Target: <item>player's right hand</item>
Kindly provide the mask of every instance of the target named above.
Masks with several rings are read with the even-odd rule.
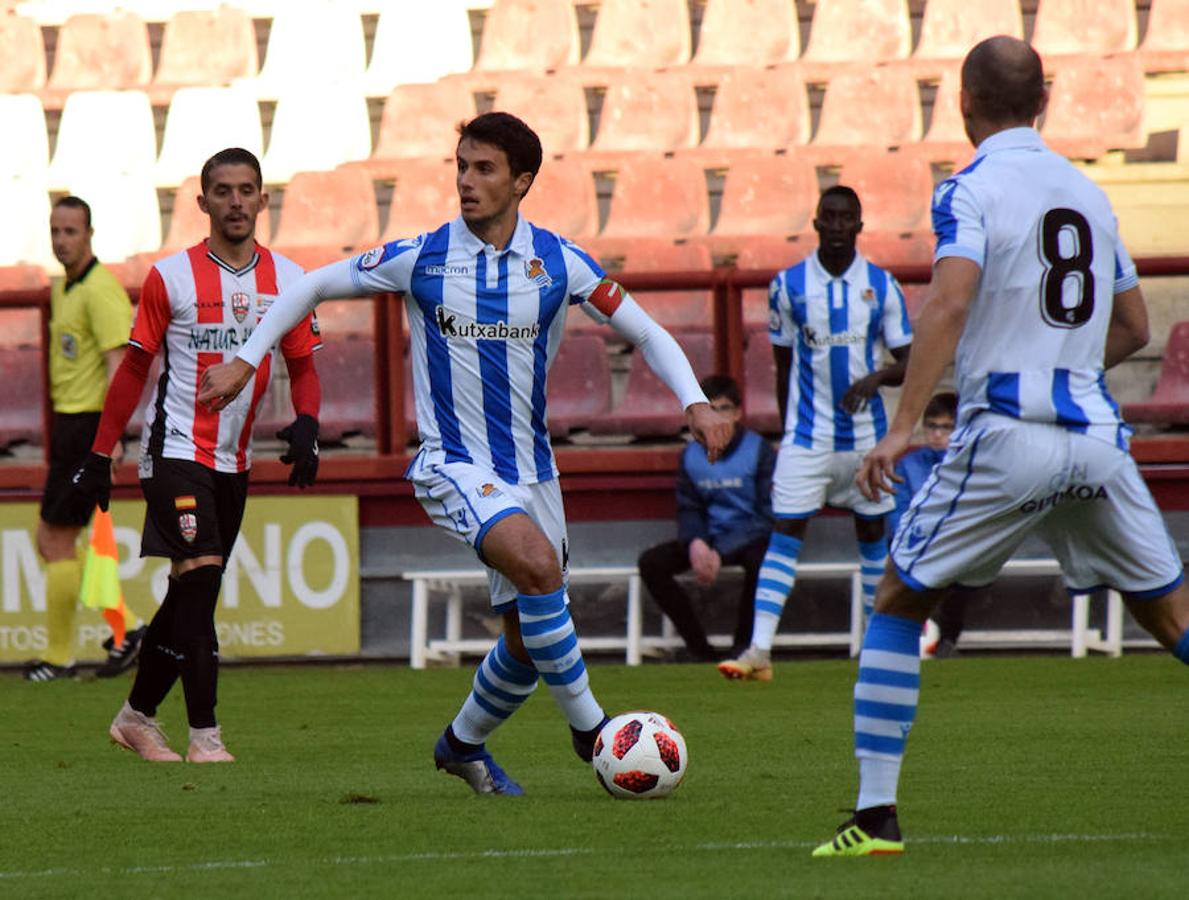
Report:
[[[97,504],[102,511],[107,511],[109,507],[112,478],[111,468],[112,462],[109,457],[91,451],[84,463],[76,471],[71,478],[73,502],[80,512],[85,511],[89,515]]]
[[[864,456],[855,477],[856,484],[860,491],[869,501],[878,502],[882,493],[894,496],[895,488],[893,482],[898,483],[904,480],[895,472],[895,465],[908,446],[911,433],[905,435],[895,431],[889,430],[873,449]]]
[[[699,402],[690,405],[686,411],[688,425],[694,438],[705,447],[708,461],[715,462],[729,443],[734,433],[734,426],[732,422],[712,408],[709,403]]]
[[[255,368],[239,357],[234,357],[230,362],[213,365],[204,370],[200,383],[197,400],[213,412],[217,412],[227,406],[243,389],[255,372]]]

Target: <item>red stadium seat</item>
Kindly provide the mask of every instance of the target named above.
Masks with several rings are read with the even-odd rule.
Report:
[[[327,172],[299,172],[291,179],[284,192],[277,231],[272,243],[281,252],[290,256],[307,270],[367,249],[378,242],[380,227],[373,182],[365,171],[354,166]]]
[[[0,451],[16,443],[41,443],[44,429],[42,416],[45,385],[40,347],[35,346],[7,347],[0,355],[0,382],[5,385],[5,402],[0,405]]]
[[[1142,68],[1133,54],[1110,57],[1084,58],[1069,62],[1058,70],[1051,85],[1050,98],[1042,126],[1042,134],[1053,149],[1066,155],[1085,158],[1096,158],[1110,149],[1132,149],[1145,146],[1147,139],[1144,126],[1144,78]]]
[[[816,172],[810,162],[799,155],[741,158],[728,169],[724,183],[720,211],[712,237],[733,239],[742,236],[786,237],[800,234],[809,230],[818,195]]]
[[[481,71],[545,72],[578,63],[580,46],[576,16],[572,0],[495,0],[487,12],[479,56],[474,69]]]
[[[46,58],[41,29],[33,19],[18,15],[11,11],[0,13],[0,93],[11,93],[37,91],[46,85]]]
[[[599,215],[594,179],[584,162],[565,159],[545,159],[528,194],[522,202],[520,209],[525,218],[534,223],[569,238],[593,236],[598,231]]]
[[[1137,26],[1134,0],[1037,0],[1032,46],[1045,57],[1072,54],[1088,54],[1099,55],[1133,50],[1136,46]]]
[[[403,162],[395,171],[395,187],[392,195],[388,221],[381,236],[384,242],[399,239],[411,238],[434,229],[458,215],[458,198],[456,184],[456,166],[454,161],[411,161]]]
[[[1146,72],[1172,72],[1189,70],[1189,6],[1180,0],[1150,0],[1146,34],[1140,49],[1141,59]]]
[[[921,112],[918,86],[909,68],[902,66],[888,65],[849,69],[831,78],[823,100],[818,130],[813,140],[814,145],[860,146],[871,149],[897,146],[919,140],[921,135]]]
[[[773,151],[807,143],[810,136],[810,120],[808,96],[799,72],[793,65],[771,68],[742,67],[732,70],[721,79],[716,92],[708,130],[698,151],[709,149],[752,149]]]
[[[746,351],[744,355],[744,424],[764,435],[776,435],[780,433],[780,420],[776,389],[776,366],[765,323],[762,328],[749,328],[746,335]]]
[[[602,338],[594,335],[571,335],[561,342],[557,356],[550,370],[547,388],[547,399],[549,430],[553,437],[565,437],[570,431],[587,427],[610,410],[611,378],[606,346]]]
[[[64,101],[66,92],[91,89],[120,89],[146,87],[152,76],[152,59],[147,28],[141,17],[125,12],[114,12],[106,15],[84,14],[72,16],[63,25],[58,34],[53,70],[48,81],[46,102],[49,106],[53,100]]]
[[[1148,400],[1127,404],[1122,408],[1126,421],[1170,425],[1189,425],[1189,321],[1182,321],[1173,325],[1166,343],[1159,377],[1152,396]]]
[[[914,54],[914,60],[961,60],[975,44],[988,37],[1004,34],[1021,39],[1024,35],[1022,17],[1017,3],[1000,0],[927,0],[922,18],[920,39]]]
[[[165,25],[161,41],[160,62],[154,80],[155,86],[208,85],[215,86],[229,84],[235,79],[256,76],[258,68],[258,56],[255,30],[251,17],[244,10],[231,6],[220,6],[209,10],[182,11],[175,14]]]
[[[799,242],[754,240],[740,248],[734,264],[741,270],[782,270],[798,262],[816,249],[816,234]],[[766,331],[769,320],[768,288],[765,286],[743,290],[743,322],[746,331]]]
[[[633,67],[661,67],[681,65],[689,61],[691,50],[691,30],[687,0],[602,0],[592,34],[590,48],[582,64],[619,69]]]
[[[885,232],[901,234],[930,230],[929,216],[933,186],[932,174],[928,163],[921,159],[894,154],[873,154],[857,157],[843,166],[839,174],[839,183],[851,187],[858,193],[862,206],[864,232]]]
[[[696,94],[692,84],[685,75],[668,73],[652,74],[637,72],[624,72],[607,88],[599,120],[598,130],[591,147],[591,151],[669,151],[697,146],[699,138],[699,117]]]
[[[699,166],[688,160],[642,156],[617,172],[610,212],[601,237],[617,239],[647,237],[675,239],[707,234],[709,224],[709,204],[704,173]]]
[[[800,49],[800,32],[795,5],[783,0],[708,0],[703,11],[699,43],[693,61],[696,66],[765,66],[796,60]]]
[[[969,143],[964,127],[959,101],[961,84],[959,69],[951,66],[945,69],[936,88],[933,104],[931,121],[927,132],[924,137],[925,142],[938,144],[951,143]]]
[[[186,178],[178,188],[173,198],[173,204],[166,238],[161,248],[162,252],[171,253],[190,247],[209,236],[210,227],[209,219],[198,207],[197,198],[201,191],[199,175],[195,174]],[[266,244],[270,242],[271,226],[269,210],[265,208],[258,216],[256,228],[257,240]]]
[[[429,84],[406,84],[395,87],[385,101],[375,148],[371,158],[377,160],[420,158],[453,159],[458,141],[457,125],[462,121],[471,119],[476,113],[474,97],[465,82],[449,79]]]
[[[907,0],[833,0],[816,4],[808,43],[802,57],[803,62],[813,64],[861,63],[865,65],[909,57],[912,38]]]
[[[709,289],[695,290],[633,292],[635,299],[654,319],[671,331],[707,331],[713,328],[713,295]],[[676,244],[665,242],[641,241],[629,246],[624,257],[623,272],[654,272],[709,271],[714,267],[710,250],[705,244],[697,243]]]
[[[323,331],[323,349],[315,354],[315,364],[323,387],[322,404],[319,419],[326,440],[361,434],[374,439],[376,432],[374,357],[375,346],[371,334],[337,334],[332,325],[328,322]],[[348,301],[355,305],[370,310],[370,305],[359,301]]]
[[[590,142],[590,125],[584,90],[580,83],[563,75],[539,78],[508,78],[501,81],[493,108],[516,115],[530,125],[540,138],[545,156],[585,150]]]
[[[678,400],[648,365],[641,350],[637,348],[632,352],[625,394],[608,415],[592,422],[591,431],[597,434],[626,434],[641,437],[677,437],[684,424],[684,416]],[[713,373],[714,367],[714,348],[712,334],[689,334],[676,337],[699,379]]]

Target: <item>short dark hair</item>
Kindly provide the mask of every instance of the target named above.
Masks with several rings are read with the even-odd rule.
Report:
[[[1042,108],[1045,92],[1043,65],[1040,56],[1028,43],[1015,38],[1001,35],[982,40],[968,53],[961,67],[961,85],[970,99],[974,115],[991,123],[1000,124],[1030,122],[1038,116]]]
[[[820,208],[821,202],[831,196],[841,196],[846,198],[853,203],[857,212],[861,217],[862,209],[862,205],[859,197],[856,191],[847,185],[837,184],[825,189],[820,195],[818,206]]]
[[[73,195],[69,195],[59,198],[53,205],[54,210],[60,207],[78,209],[82,210],[84,217],[85,225],[89,230],[92,226],[92,215],[91,208],[88,203],[79,197]]]
[[[952,392],[940,392],[931,398],[924,411],[923,418],[929,418],[943,416],[956,420],[958,401],[958,396]]]
[[[507,112],[488,112],[458,125],[459,141],[467,138],[497,147],[506,154],[513,177],[528,172],[535,177],[541,167],[543,154],[539,137],[524,121]]]
[[[742,398],[739,386],[735,379],[728,375],[712,374],[701,380],[700,385],[708,400],[713,401],[720,398],[725,398],[738,407],[742,406]]]
[[[259,160],[251,151],[238,147],[231,147],[220,151],[211,156],[204,164],[201,171],[201,190],[205,195],[211,183],[213,170],[219,166],[237,164],[246,165],[252,168],[256,174],[257,188],[263,188],[262,172]]]

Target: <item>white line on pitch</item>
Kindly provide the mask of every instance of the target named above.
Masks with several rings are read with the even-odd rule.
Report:
[[[460,852],[427,852],[390,855],[355,856],[335,856],[318,859],[284,859],[222,860],[176,865],[109,867],[88,870],[59,867],[41,870],[19,871],[0,871],[0,881],[41,878],[152,874],[172,874],[224,870],[269,868],[273,867],[386,865],[406,863],[515,858],[553,858],[625,853],[623,848],[563,848],[489,850]],[[1138,832],[1117,834],[1080,834],[994,835],[978,836],[944,835],[912,837],[907,842],[908,846],[945,844],[974,845],[1068,843],[1135,842],[1162,840],[1165,835]],[[707,851],[740,851],[778,849],[808,849],[819,842],[797,841],[774,841],[770,842],[719,842],[665,847],[669,852]]]

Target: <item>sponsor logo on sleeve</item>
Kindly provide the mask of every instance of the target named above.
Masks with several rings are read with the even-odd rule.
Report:
[[[357,268],[362,271],[367,271],[375,268],[383,261],[384,257],[385,247],[383,245],[372,248],[360,255],[357,260]]]

